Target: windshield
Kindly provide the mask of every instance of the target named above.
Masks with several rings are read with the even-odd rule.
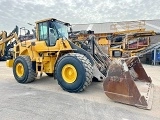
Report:
[[[61,23],[56,21],[56,23],[54,20],[53,24],[55,25],[58,32],[60,38],[63,38],[68,39],[68,27],[65,25]]]

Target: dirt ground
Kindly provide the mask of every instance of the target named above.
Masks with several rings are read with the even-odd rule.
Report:
[[[28,84],[21,84],[17,83],[12,73],[12,69],[5,66],[5,62],[0,62],[0,119],[3,120],[62,120],[108,120],[106,119],[113,120],[160,120],[160,66],[143,65],[147,73],[153,81],[154,87],[153,104],[151,110],[146,110],[140,109],[136,107],[118,103],[114,102],[105,96],[102,86],[103,82],[93,82],[84,92],[80,93],[70,93],[63,91],[59,85],[58,85],[57,81],[52,78],[45,75],[40,79]]]

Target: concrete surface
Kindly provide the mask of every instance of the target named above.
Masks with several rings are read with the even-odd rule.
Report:
[[[61,88],[57,83],[57,81],[52,78],[45,76],[41,79],[29,84],[21,84],[17,83],[12,74],[12,69],[5,66],[5,62],[0,62],[0,120],[160,120],[160,66],[155,66],[143,65],[148,74],[152,78],[154,85],[154,90],[153,103],[152,110],[145,110],[123,104],[118,103],[114,102],[107,98],[103,92],[102,83],[98,82],[94,82],[83,92],[78,94],[65,92]]]

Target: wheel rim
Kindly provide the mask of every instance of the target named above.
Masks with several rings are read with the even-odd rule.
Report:
[[[76,68],[72,65],[70,64],[66,64],[62,69],[62,78],[66,81],[64,82],[71,83],[75,82],[75,81],[77,77],[77,72]]]
[[[22,63],[18,63],[16,66],[16,73],[18,77],[22,77],[24,73],[24,68]]]

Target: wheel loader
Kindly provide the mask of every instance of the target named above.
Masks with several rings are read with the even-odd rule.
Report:
[[[92,82],[92,79],[95,79],[99,81],[103,81],[104,91],[107,96],[114,101],[123,103],[143,108],[144,109],[151,109],[150,105],[151,101],[149,99],[153,89],[152,81],[151,80],[146,73],[142,65],[137,57],[128,58],[124,58],[116,60],[112,60],[105,54],[103,52],[97,44],[94,36],[89,36],[86,41],[82,41],[73,42],[68,39],[68,27],[71,25],[53,18],[42,20],[36,22],[36,39],[23,41],[14,46],[14,58],[6,61],[7,67],[12,67],[14,76],[18,83],[24,83],[22,84],[33,82],[38,76],[42,76],[42,72],[46,74],[50,77],[54,77],[58,82],[62,89],[66,91],[75,93],[84,91]]]
[[[17,37],[18,33],[18,26],[16,26],[12,32],[7,35],[7,32],[5,31],[1,31],[0,36],[0,61],[4,61],[8,59],[11,59],[13,57],[11,52],[10,49],[13,48],[14,44],[16,44],[18,39],[18,35]],[[14,37],[14,41],[13,39]]]

